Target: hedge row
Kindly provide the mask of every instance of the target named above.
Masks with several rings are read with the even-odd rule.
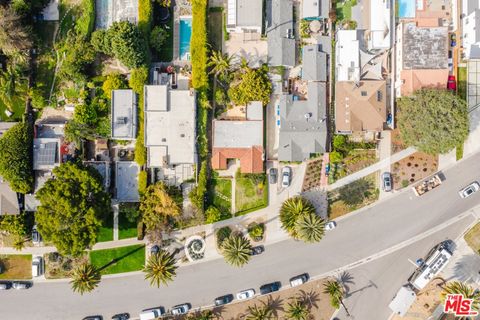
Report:
[[[190,49],[192,68],[192,84],[195,89],[199,90],[208,88],[207,61],[208,63],[207,50],[208,43],[207,40],[207,29],[206,22],[207,8],[208,0],[192,0],[192,34],[196,36],[191,37]]]
[[[83,0],[81,3],[81,8],[82,14],[79,18],[76,23],[76,31],[80,34],[88,38],[94,30],[95,26],[95,0]]]
[[[151,29],[153,17],[153,8],[152,1],[150,0],[139,0],[138,7],[139,8],[138,15],[139,20],[138,21],[138,26],[140,30],[145,36],[148,41],[149,37],[149,36]]]
[[[144,85],[147,84],[148,78],[148,70],[145,66],[132,70],[130,77],[129,84],[130,88],[136,92],[139,95],[137,112],[138,118],[138,130],[137,137],[135,145],[135,160],[139,166],[145,166],[147,158],[146,149],[144,145],[144,114],[143,110],[144,94]]]

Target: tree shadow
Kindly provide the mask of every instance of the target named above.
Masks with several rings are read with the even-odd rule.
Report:
[[[98,269],[99,273],[100,272],[108,267],[117,263],[122,260],[138,251],[139,251],[145,248],[145,245],[143,245],[131,251],[130,251],[119,257],[112,259],[110,262],[103,266]]]
[[[270,295],[265,303],[266,307],[267,306],[272,310],[273,314],[277,319],[278,317],[278,313],[279,311],[283,311],[283,300],[278,295],[274,300]]]
[[[320,296],[318,292],[312,290],[312,291],[307,292],[303,290],[300,290],[298,295],[299,299],[303,301],[305,303],[307,303],[310,309],[313,307],[318,309],[318,303],[320,300]]]
[[[339,275],[337,279],[344,288],[345,289],[345,293],[348,297],[348,295],[350,291],[350,286],[348,285],[353,285],[356,283],[353,281],[353,277],[349,272],[345,271]]]
[[[347,298],[355,294],[356,293],[361,292],[368,289],[373,287],[374,288],[378,289],[378,287],[375,283],[370,280],[368,285],[365,285],[362,287],[350,292],[348,292],[345,294],[345,298]]]

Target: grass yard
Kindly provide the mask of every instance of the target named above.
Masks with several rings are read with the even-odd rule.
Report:
[[[465,235],[464,238],[467,243],[475,252],[480,254],[480,223],[478,223],[470,229]]]
[[[225,178],[213,177],[210,182],[210,197],[211,203],[221,211],[231,213],[232,184],[231,179]]]
[[[266,174],[238,174],[237,172],[236,178],[235,203],[236,215],[242,215],[255,210],[265,207],[268,203],[268,185],[266,182]]]
[[[329,219],[334,219],[366,206],[378,200],[379,194],[377,176],[379,172],[376,172],[342,187],[334,190],[328,193],[328,211]]]
[[[90,262],[98,268],[101,269],[101,274],[111,274],[135,271],[143,269],[145,262],[145,246],[141,244],[135,245],[103,250],[95,250],[90,252]]]
[[[209,9],[207,25],[208,30],[209,42],[211,44],[212,50],[218,51],[222,51],[223,35],[223,29],[218,26],[223,26],[223,8],[219,7],[214,7]]]
[[[462,99],[466,101],[467,99],[467,68],[465,67],[458,67],[458,77],[457,81],[458,81],[457,89],[457,93]]]
[[[133,238],[137,237],[137,222],[132,222],[127,219],[127,210],[134,210],[138,212],[139,208],[139,203],[120,203],[119,220],[119,239]]]
[[[51,22],[41,21],[36,24],[35,30],[40,39],[39,54],[37,58],[37,71],[36,78],[37,86],[39,86],[43,93],[45,99],[49,98],[51,86],[53,81],[55,71],[56,59],[55,53],[53,51],[53,37],[58,24],[57,22]]]
[[[99,230],[97,238],[97,242],[100,242],[113,241],[113,212],[110,211],[105,219],[105,220]]]
[[[0,279],[17,280],[28,279],[32,279],[32,255],[0,255],[0,262],[4,270],[0,275]]]
[[[351,15],[352,7],[356,5],[357,4],[357,0],[347,0],[343,2],[339,1],[336,2],[336,10],[337,20],[340,21],[349,20],[351,19]]]

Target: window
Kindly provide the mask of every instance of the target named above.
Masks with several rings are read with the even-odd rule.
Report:
[[[166,142],[166,138],[162,138],[162,142]]]
[[[377,92],[377,100],[378,102],[382,101],[383,95],[381,91],[379,89]]]
[[[361,96],[367,96],[367,91],[361,91]]]

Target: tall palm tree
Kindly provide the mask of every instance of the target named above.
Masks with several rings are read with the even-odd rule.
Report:
[[[93,265],[89,263],[84,263],[74,269],[70,283],[74,292],[79,292],[82,296],[85,292],[89,292],[95,289],[99,284],[101,279],[101,275],[98,269]]]
[[[177,267],[176,262],[174,255],[162,249],[158,253],[154,254],[151,254],[144,269],[145,275],[145,280],[149,279],[152,286],[155,285],[159,288],[161,284],[167,285],[176,275],[176,271]]]
[[[295,225],[295,230],[297,237],[305,242],[310,243],[319,242],[322,238],[325,232],[325,221],[320,217],[314,213],[308,213],[308,214],[301,216],[296,220]]]
[[[215,75],[216,77],[227,74],[230,71],[231,67],[232,57],[227,54],[223,54],[219,51],[213,51],[212,54],[209,59],[207,66],[211,68],[210,73]]]
[[[451,281],[447,285],[443,287],[443,290],[441,294],[443,299],[445,299],[447,294],[461,294],[464,298],[473,299],[472,308],[479,311],[480,305],[480,293],[472,287],[466,284],[459,281]]]
[[[246,264],[250,260],[252,247],[249,240],[245,236],[241,235],[231,235],[222,242],[222,252],[227,263],[237,267],[240,267]]]
[[[324,293],[329,294],[330,298],[331,305],[335,308],[338,309],[341,304],[344,308],[348,316],[350,316],[348,310],[343,301],[345,294],[344,288],[341,285],[337,280],[328,280],[324,285]]]
[[[268,320],[273,319],[273,310],[268,304],[264,304],[261,306],[256,306],[258,305],[250,306],[248,308],[248,313],[246,317],[244,318],[247,320]]]
[[[310,312],[308,308],[303,299],[295,298],[290,302],[288,304],[287,302],[286,315],[285,319],[292,320],[308,320],[310,317]]]
[[[286,200],[282,205],[280,212],[280,220],[282,224],[282,228],[288,232],[292,237],[296,238],[297,236],[296,227],[295,229],[296,222],[300,216],[311,214],[315,214],[315,209],[311,202],[304,198],[300,196],[296,196]]]

